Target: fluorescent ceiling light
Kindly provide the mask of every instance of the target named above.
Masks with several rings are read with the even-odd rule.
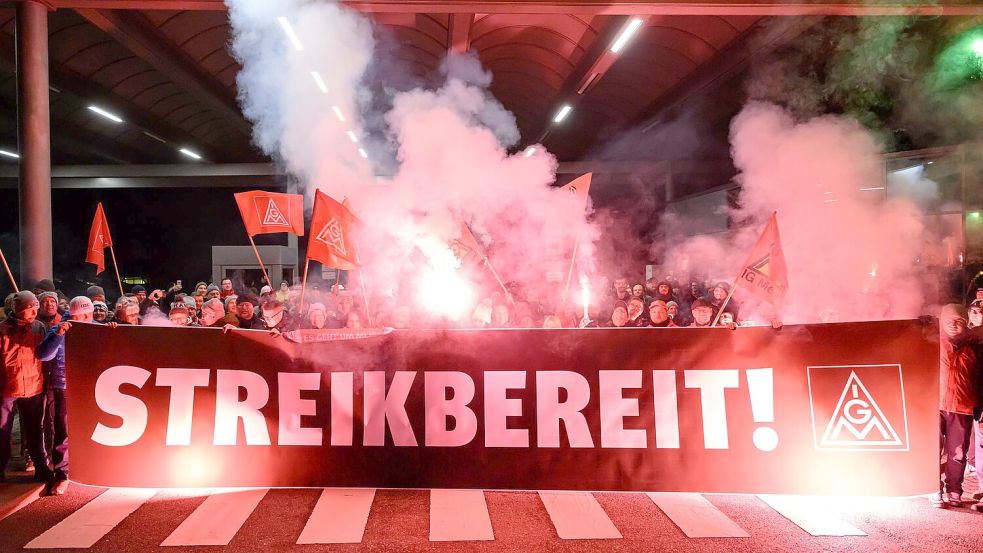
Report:
[[[302,51],[303,47],[299,39],[287,18],[283,16],[279,16],[277,19],[282,29],[297,51]]]
[[[609,51],[616,54],[619,53],[633,36],[641,27],[644,22],[640,19],[635,18],[630,21],[618,36],[612,44]]]
[[[317,71],[312,71],[311,73],[312,77],[317,85],[323,93],[328,93],[328,88]]]
[[[144,135],[148,136],[149,137],[162,143],[166,143],[166,140],[150,132],[146,131],[142,131]]]
[[[526,157],[530,157],[536,152],[536,148],[531,146],[532,147],[529,147],[525,150],[524,155]]]
[[[553,123],[559,123],[563,121],[569,114],[572,110],[572,107],[567,104],[562,106],[560,110],[557,112],[553,119]]]
[[[358,138],[357,137],[353,131],[350,130],[346,132],[348,136],[352,142],[356,143],[358,142]]]
[[[99,107],[94,105],[89,105],[88,109],[100,115],[117,123],[123,122],[122,118]]]
[[[863,191],[883,190],[886,188],[882,186],[878,187],[873,187],[861,188],[858,190]]]
[[[199,160],[201,159],[201,155],[193,151],[186,148],[181,148],[180,147],[179,152],[185,155],[194,159]]]
[[[0,150],[0,155],[17,159],[21,158],[20,157],[17,153],[1,149]]]
[[[362,157],[367,159],[368,157],[368,155],[366,151],[362,148],[358,148],[358,151],[359,153]]]
[[[332,107],[332,111],[333,110],[335,114],[341,122],[345,122],[345,119],[340,109],[337,105],[333,106]]]

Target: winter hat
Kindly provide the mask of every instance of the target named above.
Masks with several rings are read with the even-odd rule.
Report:
[[[674,306],[678,308],[678,303],[674,301],[670,301],[666,303],[667,308],[669,308],[674,307]]]
[[[310,305],[308,311],[308,315],[309,315],[317,311],[324,313],[326,313],[326,308],[324,304],[319,302],[315,302]]]
[[[39,307],[39,302],[35,295],[31,291],[23,290],[14,294],[12,301],[13,313],[19,313],[32,307]]]
[[[259,300],[253,295],[249,293],[244,293],[238,297],[237,303],[239,304],[248,303],[254,306],[259,306]]]
[[[169,313],[172,314],[181,314],[190,315],[189,308],[182,302],[178,303],[172,303]]]
[[[146,288],[144,286],[140,285],[135,285],[131,288],[131,292],[135,294],[142,292],[146,292]]]
[[[213,283],[207,286],[206,290],[206,294],[212,291],[216,291],[220,292],[220,288],[216,285]]]
[[[41,295],[36,298],[39,303],[47,297],[52,297],[55,301],[57,303],[59,299],[57,293],[53,291],[46,291],[39,294]]]
[[[197,311],[197,305],[196,301],[193,296],[184,296],[182,299],[183,304],[190,310]]]
[[[238,300],[238,296],[234,294],[227,296],[224,300],[224,306],[227,310],[228,309],[229,303],[233,301],[237,301]]]
[[[203,303],[201,310],[203,315],[207,311],[212,311],[214,315],[220,318],[225,317],[225,309],[221,300],[216,298],[213,298]]]
[[[97,301],[93,301],[93,311],[97,308],[107,312],[109,311],[108,306],[105,302]]]
[[[86,292],[86,296],[90,297],[97,296],[101,296],[105,297],[105,292],[103,288],[99,286],[90,286]]]
[[[272,288],[268,285],[266,285],[261,288],[260,295],[264,295],[272,293]]]
[[[77,296],[70,301],[70,305],[69,312],[70,316],[74,316],[84,314],[91,314],[94,310],[94,303],[86,296]]]
[[[35,286],[36,290],[37,289],[48,292],[54,292],[56,288],[52,280],[50,279],[40,279]]]

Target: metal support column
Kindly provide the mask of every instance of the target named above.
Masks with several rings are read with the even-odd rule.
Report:
[[[20,277],[25,286],[31,286],[34,280],[53,277],[52,260],[51,169],[49,110],[48,44],[47,7],[44,3],[33,0],[25,0],[17,4],[16,19],[16,39],[18,131],[20,161],[19,186]]]

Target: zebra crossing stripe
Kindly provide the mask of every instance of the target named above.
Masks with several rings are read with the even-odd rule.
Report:
[[[539,491],[539,496],[558,534],[561,539],[621,539],[622,535],[590,492]]]
[[[749,537],[748,533],[722,512],[702,495],[694,493],[661,493],[649,492],[648,496],[680,529],[689,538]]]
[[[361,543],[376,490],[372,489],[351,489],[325,488],[322,492],[296,544],[324,544]]]
[[[766,495],[757,496],[780,514],[813,536],[866,536],[867,534],[850,524],[825,511],[815,498],[796,496]]]
[[[449,541],[483,541],[494,540],[494,534],[483,490],[462,490],[432,489],[430,503],[430,542]]]
[[[44,488],[43,484],[11,484],[0,486],[0,521],[5,518],[22,509],[39,498]]]
[[[220,490],[208,496],[203,503],[182,522],[160,545],[165,546],[227,545],[239,530],[246,520],[266,494],[269,489],[227,490]]]
[[[157,489],[110,488],[89,502],[57,524],[27,544],[24,549],[71,548],[89,548],[108,533],[128,516],[157,493]]]

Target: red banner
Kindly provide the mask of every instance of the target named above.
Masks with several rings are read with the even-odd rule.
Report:
[[[359,221],[345,205],[341,204],[318,189],[315,193],[315,198],[311,224],[311,236],[308,244],[307,257],[318,261],[327,267],[345,270],[355,270],[359,264],[357,243],[353,240],[353,233]]]
[[[112,241],[108,222],[101,202],[98,204],[90,230],[87,252],[85,261],[92,264],[96,265],[96,274],[98,275],[105,270],[105,248],[112,247]]]
[[[138,487],[303,486],[614,490],[861,495],[914,495],[938,489],[938,327],[911,320],[772,328],[392,331],[380,334],[288,340],[257,331],[141,327],[77,325],[66,335],[73,480],[92,485]]]

